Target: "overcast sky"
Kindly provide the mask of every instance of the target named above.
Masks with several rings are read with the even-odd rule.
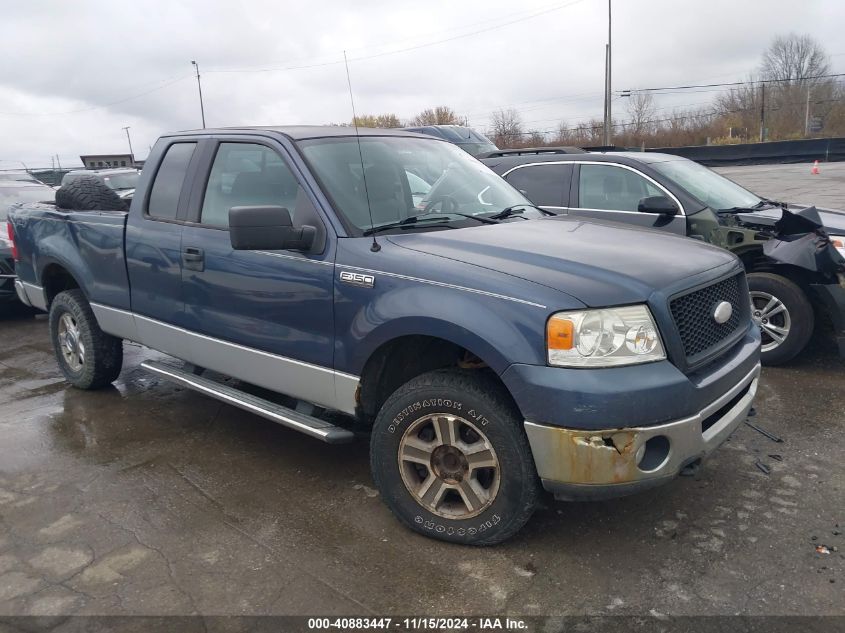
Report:
[[[160,133],[200,127],[199,103],[191,59],[200,63],[207,124],[215,126],[343,122],[351,119],[342,54],[347,52],[358,114],[392,112],[405,119],[427,107],[448,104],[483,132],[494,109],[511,106],[520,111],[526,127],[550,131],[563,119],[571,125],[601,115],[607,19],[607,0],[429,0],[424,3],[399,0],[259,1],[28,1],[3,4],[0,30],[0,169],[51,164],[51,155],[58,154],[64,166],[79,163],[79,154],[128,151],[123,127],[129,125],[136,156],[144,158]],[[685,0],[613,0],[613,88],[618,89],[741,80],[758,66],[760,55],[774,34],[794,32],[811,34],[828,49],[834,73],[845,70],[845,43],[841,40],[845,3],[840,0]],[[713,92],[659,96],[656,104],[661,109],[707,103]],[[624,101],[616,100],[613,107],[624,115]]]

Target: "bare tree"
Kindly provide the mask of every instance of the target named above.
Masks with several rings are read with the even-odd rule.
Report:
[[[650,133],[654,126],[654,120],[656,113],[653,96],[650,92],[632,92],[630,97],[628,97],[627,108],[630,118],[628,131],[635,137],[642,137]]]
[[[828,74],[830,70],[830,64],[828,56],[822,46],[809,35],[799,35],[793,34],[776,36],[764,54],[761,65],[761,78],[768,80],[804,81],[811,77]]]
[[[769,82],[765,84],[766,98],[766,126],[770,131],[770,138],[793,138],[803,136],[808,107],[807,100],[813,100],[828,104],[834,88],[832,80],[820,76],[830,74],[830,60],[822,45],[808,35],[789,34],[775,37],[763,56],[760,69],[761,78]],[[812,108],[817,115],[824,116],[831,109],[826,106],[821,108]]]
[[[429,125],[460,125],[461,121],[455,111],[451,108],[447,106],[438,106],[434,108],[429,108],[424,110],[409,121],[410,125],[418,126]]]
[[[507,110],[501,109],[493,113],[491,127],[489,134],[496,145],[503,148],[512,147],[521,144],[523,133],[523,126],[521,118],[517,110],[511,108]]]

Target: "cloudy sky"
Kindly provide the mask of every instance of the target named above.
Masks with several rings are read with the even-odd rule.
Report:
[[[507,106],[519,110],[527,127],[550,131],[563,119],[571,126],[602,113],[607,0],[429,0],[425,3],[400,0],[224,1],[137,0],[130,2],[29,0],[3,4],[0,30],[0,169],[51,164],[51,155],[58,154],[64,166],[78,163],[80,153],[126,152],[125,126],[129,126],[136,155],[143,159],[160,133],[200,127],[199,101],[191,60],[199,61],[208,126],[347,122],[351,116],[342,57],[347,50],[358,114],[391,112],[407,119],[426,107],[448,104],[483,132],[494,110]],[[613,89],[668,86],[741,80],[758,65],[760,56],[773,34],[793,32],[812,34],[828,50],[834,72],[845,72],[845,43],[841,39],[845,3],[840,0],[613,0]],[[708,102],[712,91],[659,96],[656,104],[661,112]],[[624,114],[624,102],[616,99],[613,106]]]

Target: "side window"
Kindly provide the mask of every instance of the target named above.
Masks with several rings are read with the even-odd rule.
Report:
[[[187,170],[197,143],[176,143],[169,147],[160,165],[151,189],[147,210],[148,215],[156,218],[174,220],[177,214],[179,199]]]
[[[616,166],[608,165],[582,164],[580,168],[579,185],[579,207],[587,209],[598,209],[632,211],[637,211],[640,199],[651,196],[665,195],[666,194],[642,176],[633,171]]]
[[[228,215],[230,207],[271,205],[287,208],[294,215],[299,186],[292,172],[279,155],[273,150],[262,145],[245,143],[220,143],[209,176],[200,217],[200,223],[218,227],[228,227]]]
[[[523,192],[535,205],[556,207],[569,206],[564,203],[565,197],[564,187],[567,182],[566,171],[570,166],[558,164],[554,165],[535,165],[516,169],[507,176],[506,180],[515,188]]]

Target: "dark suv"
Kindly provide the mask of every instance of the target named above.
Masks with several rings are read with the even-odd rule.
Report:
[[[707,168],[682,157],[657,153],[627,152],[593,153],[571,149],[500,150],[482,161],[541,208],[563,215],[618,222],[684,235],[726,248],[740,257],[747,271],[753,318],[762,331],[762,362],[772,365],[789,361],[805,347],[813,332],[816,315],[832,321],[840,355],[845,354],[845,213],[766,200]]]
[[[473,156],[487,155],[497,149],[496,145],[488,138],[469,127],[454,125],[427,125],[403,128],[405,131],[421,133],[445,140],[459,147]]]

